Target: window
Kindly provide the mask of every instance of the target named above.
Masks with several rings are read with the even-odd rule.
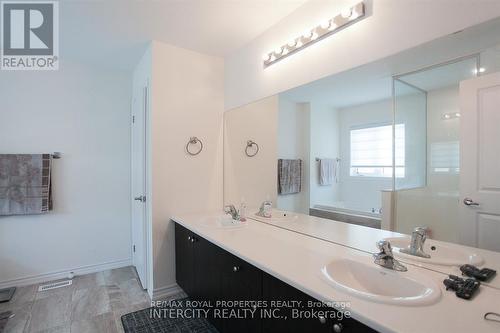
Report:
[[[358,129],[352,129],[350,132],[350,176],[356,176],[381,177],[392,177],[393,168],[392,153],[392,125],[384,125],[386,126],[369,127]],[[395,137],[396,169],[395,171],[396,177],[401,178],[405,176],[405,124],[396,124],[395,129]]]

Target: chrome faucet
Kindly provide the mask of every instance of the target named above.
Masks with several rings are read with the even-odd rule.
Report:
[[[374,259],[374,263],[383,267],[394,270],[403,272],[407,271],[407,268],[397,260],[393,257],[392,248],[389,242],[385,240],[380,240],[382,241],[377,242],[377,246],[381,252],[373,254]]]
[[[238,210],[236,209],[234,205],[230,204],[231,205],[226,205],[224,208],[224,212],[227,214],[231,215],[232,219],[235,220],[239,220],[240,218]]]
[[[425,241],[427,237],[427,228],[423,227],[415,227],[412,233],[410,245],[406,248],[400,250],[400,252],[407,254],[424,258],[430,258],[431,256],[423,251],[423,246]]]

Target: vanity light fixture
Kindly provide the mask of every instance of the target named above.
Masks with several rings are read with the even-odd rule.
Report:
[[[448,120],[458,118],[462,117],[460,116],[462,115],[458,112],[452,112],[450,113],[446,113],[442,115],[442,119],[444,120]]]
[[[306,31],[300,36],[279,47],[273,51],[266,53],[263,57],[264,68],[291,54],[308,46],[313,43],[334,33],[365,16],[365,6],[363,1],[354,6],[343,11],[341,13],[329,20],[324,21],[314,28]]]
[[[480,67],[478,70],[477,68],[473,70],[473,74],[478,75],[476,74],[483,73],[487,70],[483,67]]]

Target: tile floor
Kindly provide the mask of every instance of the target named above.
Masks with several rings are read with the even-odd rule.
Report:
[[[16,313],[15,317],[5,322],[0,322],[0,333],[53,333],[107,332],[112,333],[123,332],[121,317],[124,314],[146,308],[150,306],[149,295],[140,287],[134,267],[125,267],[117,269],[74,277],[72,286],[55,289],[48,291],[38,292],[38,285],[27,286],[18,288],[12,300],[6,303],[0,303],[0,313],[10,310]]]

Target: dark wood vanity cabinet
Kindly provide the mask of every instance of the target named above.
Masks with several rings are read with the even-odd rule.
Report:
[[[306,310],[309,301],[319,304],[314,310],[326,310],[331,311],[333,309],[322,305],[311,297],[224,250],[180,225],[175,223],[176,276],[177,284],[194,300],[210,301],[214,305],[219,301],[264,301],[269,305],[271,301],[300,301]],[[370,328],[352,319],[344,318],[340,321],[329,318],[312,318],[292,319],[291,308],[283,307],[276,312],[282,319],[270,319],[269,314],[273,307],[265,309],[259,308],[255,311],[256,316],[252,318],[240,319],[223,319],[218,316],[214,316],[214,311],[210,311],[209,321],[222,333],[271,333],[288,332],[304,333],[315,332],[319,333],[344,332],[376,332]],[[267,315],[261,315],[267,310]]]

